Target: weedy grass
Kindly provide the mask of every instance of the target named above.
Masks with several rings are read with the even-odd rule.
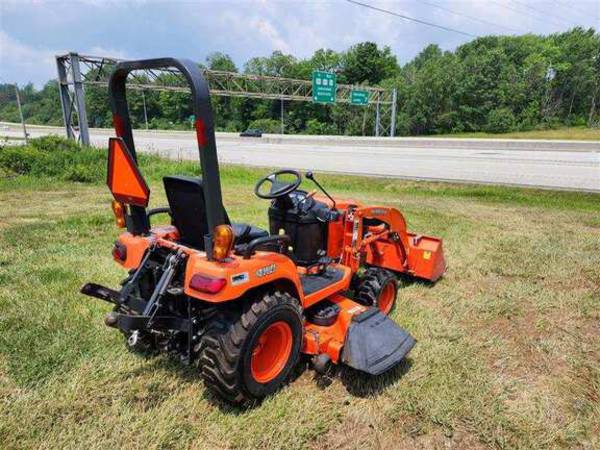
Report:
[[[545,129],[525,131],[518,131],[502,133],[472,132],[459,133],[440,135],[440,137],[482,138],[513,139],[540,139],[573,140],[596,140],[600,141],[600,128],[596,127],[562,127],[554,129]]]
[[[600,195],[324,175],[320,181],[336,196],[395,206],[403,211],[412,230],[443,237],[449,272],[435,285],[418,282],[407,284],[401,291],[392,317],[415,336],[419,342],[403,365],[380,377],[370,378],[345,368],[325,378],[299,366],[294,382],[253,409],[232,408],[206,392],[196,370],[164,356],[147,359],[128,353],[118,332],[105,327],[101,321],[109,306],[79,295],[79,286],[90,280],[115,287],[125,273],[113,263],[110,252],[117,233],[109,206],[111,196],[103,184],[105,156],[84,155],[78,160],[88,183],[74,182],[61,174],[32,173],[0,179],[0,443],[2,448],[336,448],[564,448],[600,446]],[[222,167],[223,198],[232,218],[265,226],[267,203],[252,196],[253,184],[266,170],[229,166]],[[196,164],[174,162],[141,155],[141,167],[152,188],[151,207],[166,204],[159,177],[164,174],[199,173]]]

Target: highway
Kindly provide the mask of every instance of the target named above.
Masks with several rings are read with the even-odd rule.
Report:
[[[266,135],[262,138],[242,138],[233,133],[216,133],[220,162],[265,167],[311,169],[315,171],[413,179],[523,186],[600,192],[600,141],[574,141],[432,138],[387,138],[318,136]],[[197,159],[196,137],[192,132],[135,130],[134,134],[137,150],[175,159]],[[105,146],[113,131],[105,129],[91,129],[91,140],[94,145]],[[33,137],[48,134],[64,135],[63,128],[41,127],[28,127],[29,134]],[[0,136],[22,137],[21,125],[2,123],[0,127]]]

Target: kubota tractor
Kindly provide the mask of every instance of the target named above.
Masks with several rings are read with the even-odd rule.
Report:
[[[113,208],[118,226],[128,229],[117,238],[112,253],[116,262],[129,271],[118,290],[90,283],[81,288],[84,294],[110,302],[115,308],[104,318],[107,325],[121,330],[131,350],[143,352],[165,351],[176,355],[187,363],[196,362],[206,386],[234,404],[252,402],[273,393],[285,382],[302,354],[310,357],[315,369],[323,372],[330,364],[343,364],[375,376],[397,365],[416,343],[412,337],[387,316],[395,304],[398,275],[436,281],[446,270],[440,239],[408,232],[401,212],[385,206],[365,206],[358,202],[332,199],[309,171],[306,175],[324,195],[299,189],[303,178],[296,170],[280,170],[259,180],[254,191],[258,197],[270,200],[268,231],[248,224],[232,222],[223,207],[213,120],[208,86],[197,66],[192,61],[167,58],[118,63],[110,77],[109,90],[116,136],[109,139],[107,183],[114,197]],[[138,69],[179,69],[191,87],[202,177],[167,176],[163,179],[169,207],[147,210],[150,191],[138,167],[125,91],[127,74]],[[152,227],[150,222],[156,214],[168,214],[172,225]]]

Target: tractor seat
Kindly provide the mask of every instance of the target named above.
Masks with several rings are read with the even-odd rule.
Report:
[[[235,236],[235,240],[236,244],[243,244],[251,242],[253,239],[270,236],[266,230],[248,224],[242,223],[231,223],[232,228]]]
[[[181,243],[204,251],[204,236],[209,233],[202,179],[198,177],[178,176],[166,176],[163,180],[173,223],[179,232]],[[268,231],[243,223],[231,223],[225,210],[224,212],[225,222],[231,225],[234,232],[236,244],[246,244],[256,238],[269,236]]]

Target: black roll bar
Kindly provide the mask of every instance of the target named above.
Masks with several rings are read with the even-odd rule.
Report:
[[[222,198],[213,117],[208,84],[197,65],[192,61],[187,59],[167,58],[126,61],[121,62],[116,65],[110,77],[109,84],[109,94],[113,116],[113,122],[117,136],[122,138],[137,164],[137,157],[133,137],[126,94],[126,80],[129,73],[136,70],[174,68],[178,69],[186,79],[191,90],[195,120],[195,125],[204,189],[207,219],[210,234],[204,238],[211,241],[212,233],[216,225],[226,224]],[[149,230],[149,222],[144,208],[132,205],[130,209],[130,216],[132,223],[132,230],[137,234],[146,234]],[[212,245],[205,250],[210,253]]]

